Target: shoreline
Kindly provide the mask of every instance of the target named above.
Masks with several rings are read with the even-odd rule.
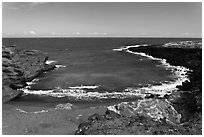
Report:
[[[182,83],[189,80],[187,73],[193,71],[187,68],[182,66],[178,66],[170,65],[167,61],[166,59],[158,58],[152,56],[141,52],[134,52],[128,49],[131,48],[135,48],[151,46],[147,44],[143,44],[141,45],[135,45],[125,46],[117,49],[113,49],[113,51],[118,51],[123,52],[123,51],[128,53],[142,56],[146,57],[152,60],[155,60],[160,62],[162,67],[171,71],[172,72],[172,76],[174,76],[174,81],[169,81],[161,82],[161,85],[157,85],[157,86],[152,85],[151,87],[143,87],[139,89],[144,90],[146,90],[147,91],[152,88],[152,89],[156,89],[154,90],[158,91],[160,90],[161,92],[164,91],[164,93],[162,93],[151,91],[150,92],[154,94],[160,94],[160,97],[164,97],[166,95],[170,95],[174,90],[175,92],[179,89],[175,87],[182,85]],[[131,90],[135,90],[137,89],[131,88],[127,88],[126,91]],[[166,89],[166,94],[165,92]],[[144,95],[143,97],[145,97]]]
[[[52,70],[56,67],[53,65],[46,64],[47,59],[48,61],[48,56],[44,53],[40,51],[36,50],[27,50],[15,47],[17,46],[15,45],[8,45],[4,46],[3,44],[2,49],[2,94],[2,99],[3,103],[7,102],[16,98],[22,95],[24,93],[20,89],[27,86],[27,82],[29,83],[43,73]]]
[[[181,85],[176,85],[177,91],[171,94],[164,98],[158,98],[154,96],[139,101],[133,102],[124,102],[113,106],[109,106],[105,114],[95,114],[89,117],[89,119],[86,123],[82,123],[78,128],[75,134],[86,134],[90,135],[97,134],[151,134],[179,134],[183,135],[188,134],[194,134],[198,135],[202,134],[202,83],[202,76],[200,75],[202,72],[202,64],[201,60],[202,54],[200,54],[202,51],[200,46],[199,49],[190,47],[190,51],[188,48],[178,47],[162,47],[162,45],[148,46],[140,46],[136,45],[136,47],[131,46],[130,49],[126,47],[124,49],[132,53],[138,52],[143,55],[147,56],[152,59],[156,59],[164,63],[171,62],[167,64],[172,66],[172,64],[180,68],[184,68],[185,71],[178,71],[179,73],[183,72],[187,75],[179,75],[185,78],[180,81]],[[124,119],[131,122],[131,126],[124,124]],[[119,49],[114,50],[117,51],[123,51],[125,50]],[[157,120],[155,121],[152,124],[152,120]],[[143,117],[140,119],[136,118],[138,117]],[[159,58],[166,58],[164,60]],[[147,128],[148,125],[151,128]],[[198,78],[195,76],[200,76]],[[139,127],[142,126],[142,129]],[[185,70],[189,70],[188,72]],[[124,127],[121,129],[120,127]]]
[[[103,100],[115,98],[116,99],[140,98],[144,98],[153,95],[160,97],[164,97],[166,95],[170,95],[173,91],[177,90],[176,86],[180,85],[186,80],[188,80],[186,73],[191,70],[184,67],[178,66],[173,66],[168,63],[167,63],[165,59],[155,58],[151,56],[147,55],[143,53],[135,53],[128,50],[128,48],[135,47],[141,47],[139,46],[141,45],[131,45],[133,46],[128,46],[118,49],[113,49],[113,51],[124,51],[124,49],[129,53],[147,57],[148,58],[159,61],[164,68],[169,69],[171,70],[169,71],[173,71],[174,81],[174,82],[170,81],[166,82],[160,82],[160,85],[156,84],[156,85],[152,84],[151,86],[144,86],[139,88],[137,87],[128,87],[122,91],[109,92],[105,91],[101,93],[93,90],[96,89],[101,86],[99,85],[83,85],[74,87],[70,87],[66,89],[59,88],[47,90],[29,90],[29,88],[25,88],[21,90],[23,90],[25,94],[42,95],[59,98],[67,98],[73,100],[79,101],[81,100],[86,101]],[[49,61],[47,64],[52,63],[57,61]],[[147,46],[149,46],[146,44],[140,46]],[[90,92],[87,90],[91,89],[91,91]]]
[[[4,120],[9,121],[11,126],[14,123],[16,126],[15,119],[18,117],[25,122],[29,121],[38,122],[38,125],[26,127],[23,123],[23,129],[25,126],[26,132],[19,131],[19,134],[37,134],[42,133],[44,134],[53,133],[46,130],[51,128],[57,130],[62,133],[69,134],[90,134],[98,134],[97,130],[100,129],[102,134],[139,134],[144,132],[139,130],[142,125],[142,130],[146,129],[145,134],[200,134],[200,131],[197,129],[194,130],[196,124],[199,125],[199,124],[193,121],[192,129],[187,130],[190,126],[185,127],[188,121],[182,121],[182,118],[186,115],[183,115],[187,112],[181,112],[177,106],[180,104],[173,104],[178,102],[178,98],[182,96],[181,87],[184,86],[185,80],[186,78],[186,83],[191,82],[193,77],[188,76],[193,73],[196,73],[195,69],[190,68],[188,71],[186,67],[178,66],[174,66],[169,64],[167,59],[162,59],[158,57],[151,56],[145,53],[141,55],[147,56],[151,59],[153,58],[160,61],[162,67],[166,67],[173,71],[175,76],[181,85],[176,85],[174,80],[171,87],[167,87],[168,82],[163,85],[157,85],[151,86],[153,89],[148,90],[149,87],[145,88],[145,87],[140,88],[137,90],[139,91],[143,88],[143,92],[137,92],[135,89],[128,89],[121,94],[117,92],[113,93],[106,93],[98,94],[98,92],[88,92],[83,89],[91,88],[91,91],[99,87],[92,85],[83,85],[76,87],[72,87],[69,89],[62,89],[58,88],[51,90],[46,93],[42,91],[39,91],[38,95],[42,95],[42,92],[46,95],[49,94],[54,95],[60,98],[69,93],[70,97],[78,97],[79,100],[88,100],[86,99],[94,100],[97,98],[101,99],[114,98],[122,99],[125,96],[126,97],[134,95],[138,100],[136,101],[134,97],[132,101],[125,102],[125,100],[118,104],[106,107],[100,108],[91,108],[87,109],[77,110],[77,115],[75,114],[76,110],[74,109],[70,111],[70,108],[75,107],[71,103],[63,104],[58,104],[55,108],[44,109],[39,106],[40,110],[30,112],[26,111],[28,106],[22,106],[14,110],[4,111]],[[137,47],[129,47],[137,50],[137,48],[150,48],[147,46],[143,46],[141,47],[137,45]],[[5,127],[4,134],[5,133],[12,129],[7,128],[4,123],[3,130]],[[77,119],[83,115],[85,110],[88,114],[82,119]],[[59,121],[52,120],[54,116],[62,116],[62,118],[57,118]],[[69,133],[65,130],[71,125],[73,125],[73,129],[70,129]],[[33,81],[27,83],[28,85],[33,83],[38,79],[34,79]],[[65,124],[64,122],[71,118],[75,117]],[[7,113],[10,118],[14,120],[7,119]],[[43,123],[39,123],[39,119],[43,121]],[[101,124],[97,127],[97,123],[103,123]],[[161,93],[157,93],[160,88]],[[106,130],[106,126],[111,127]],[[120,131],[120,126],[124,127]],[[154,90],[156,93],[151,94]],[[131,52],[133,51],[128,51],[129,49],[125,52]],[[176,92],[172,92],[172,90],[176,90]],[[191,100],[184,100],[189,102]],[[171,91],[168,93],[168,89]],[[138,129],[138,132],[134,131]],[[164,89],[166,91],[163,93]],[[150,126],[151,128],[146,128]],[[137,97],[140,95],[140,98]],[[69,113],[69,116],[66,114]],[[12,117],[13,114],[15,117]],[[191,120],[193,120],[190,116]],[[42,129],[41,131],[40,126]]]

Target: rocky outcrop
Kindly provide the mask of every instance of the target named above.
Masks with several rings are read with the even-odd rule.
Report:
[[[192,121],[180,125],[180,120],[181,116],[174,109],[166,100],[154,99],[145,99],[132,102],[124,102],[117,105],[112,106],[108,107],[106,113],[102,115],[96,114],[91,115],[88,119],[88,121],[79,125],[78,129],[75,134],[79,135],[92,134],[90,135],[96,134],[109,135],[113,134],[122,135],[132,135],[130,134],[137,135],[178,135],[201,134],[202,128],[200,125],[196,124],[199,120],[201,123],[201,120],[197,118],[197,122]]]
[[[179,135],[184,134],[185,130],[183,130],[183,127],[172,124],[167,122],[165,118],[160,119],[160,121],[156,121],[150,117],[147,117],[142,115],[138,113],[132,114],[131,116],[127,116],[127,114],[119,114],[115,112],[108,109],[104,115],[95,114],[90,116],[88,120],[88,122],[80,124],[75,134],[78,135],[83,135],[88,134],[95,135],[93,134],[102,135],[152,135],[162,135],[167,134],[169,135],[174,134]]]
[[[18,89],[25,87],[26,86],[26,82],[31,81],[37,77],[43,72],[51,70],[55,68],[55,66],[46,64],[46,61],[48,58],[46,54],[40,51],[34,50],[26,50],[17,48],[15,45],[10,45],[8,46],[2,46],[2,102],[6,102],[20,96],[23,92]]]

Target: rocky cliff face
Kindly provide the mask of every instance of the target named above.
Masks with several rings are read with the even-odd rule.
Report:
[[[2,101],[5,102],[9,101],[21,95],[23,91],[17,90],[26,86],[26,82],[31,81],[45,71],[48,71],[53,69],[56,67],[53,65],[47,65],[45,61],[49,58],[43,52],[35,50],[29,50],[29,51],[22,49],[17,48],[15,45],[11,45],[7,46],[2,46]]]

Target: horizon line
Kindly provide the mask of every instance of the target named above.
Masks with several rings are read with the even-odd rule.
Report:
[[[10,37],[2,36],[2,38],[124,38],[122,37],[127,38],[197,38],[202,39],[202,37],[173,37],[169,36],[171,37],[165,36],[22,36],[12,37],[14,36]]]

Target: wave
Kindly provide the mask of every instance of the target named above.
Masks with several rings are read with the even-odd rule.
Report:
[[[47,64],[52,64],[58,61],[52,60],[48,60],[44,63]]]
[[[63,68],[67,67],[64,65],[55,65],[56,69]]]
[[[45,113],[49,111],[47,110],[43,110],[31,112],[28,112],[24,110],[18,108],[15,110],[21,112],[19,113],[32,114]]]
[[[99,87],[100,86],[86,86],[82,85],[80,86],[68,87],[71,89],[95,89]]]
[[[35,82],[37,82],[41,79],[38,78],[33,79],[31,82],[26,82],[27,86],[33,85],[37,83]]]
[[[57,61],[53,60],[48,60],[44,63],[49,65],[54,63],[54,64],[56,68],[54,68],[58,70],[60,68],[65,68],[67,66],[64,65],[56,64]]]
[[[63,98],[65,97],[69,99],[69,100],[82,101],[94,101],[99,100],[116,99],[120,99],[133,98],[137,98],[139,97],[138,93],[134,92],[124,92],[126,91],[120,92],[109,92],[105,91],[101,93],[96,91],[91,91],[91,92],[84,89],[60,89],[44,90],[31,90],[27,89],[23,88],[25,89],[20,89],[23,90],[25,95],[27,94],[40,95],[49,96],[59,98]]]
[[[115,51],[125,51],[130,48],[133,47],[137,47],[146,46],[150,46],[147,44],[143,44],[141,45],[131,45],[122,47],[115,49],[112,50]]]
[[[55,108],[55,110],[69,110],[73,109],[73,105],[71,103],[68,103],[64,104],[58,104]]]
[[[38,95],[41,96],[41,95],[54,97],[58,98],[62,98],[66,97],[71,100],[79,101],[83,100],[84,101],[93,101],[100,100],[115,99],[119,99],[138,98],[144,98],[149,95],[152,94],[159,95],[157,96],[163,97],[164,95],[171,94],[173,88],[175,91],[176,89],[174,84],[163,84],[161,85],[153,85],[145,87],[138,88],[132,87],[126,88],[125,90],[121,91],[117,91],[109,92],[105,91],[101,92],[98,92],[97,89],[100,86],[82,86],[70,87],[67,89],[63,89],[59,87],[54,88],[56,89],[44,90],[31,90],[27,88],[21,89],[22,90],[23,90],[25,95],[28,94]]]

